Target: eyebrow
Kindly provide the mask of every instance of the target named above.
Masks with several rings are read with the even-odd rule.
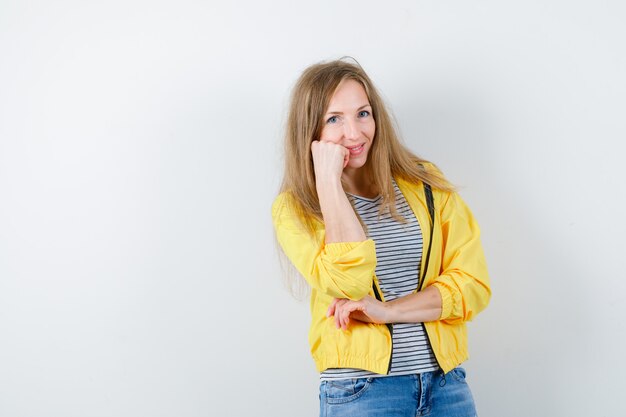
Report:
[[[367,104],[363,105],[356,110],[357,112],[362,110],[363,109],[367,107],[371,107],[371,105],[370,104]],[[342,112],[333,111],[331,112],[327,112],[326,115],[330,114],[335,115],[340,115],[344,113]]]

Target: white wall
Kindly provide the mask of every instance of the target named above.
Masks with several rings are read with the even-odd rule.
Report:
[[[624,372],[625,328],[622,317],[626,279],[623,266],[625,246],[623,149],[626,107],[626,8],[621,1],[415,1],[219,2],[185,1],[1,1],[0,8],[0,415],[9,417],[162,416],[317,416],[317,377],[307,347],[308,305],[291,299],[282,286],[270,220],[270,206],[280,178],[280,135],[290,88],[304,66],[348,54],[356,57],[383,91],[411,148],[438,164],[461,189],[482,225],[494,292],[492,305],[470,326],[469,378],[481,416],[619,416]]]

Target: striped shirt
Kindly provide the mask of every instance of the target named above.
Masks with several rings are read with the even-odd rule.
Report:
[[[387,210],[379,217],[379,209],[382,202],[382,196],[372,199],[349,194],[356,211],[366,226],[368,237],[374,240],[376,245],[377,266],[375,272],[385,299],[389,301],[412,293],[417,289],[423,244],[421,229],[413,212],[394,181],[396,207],[399,215],[408,221],[404,223],[395,220]],[[388,375],[403,375],[433,371],[439,368],[427,337],[422,323],[397,323],[392,325],[392,339],[393,345],[390,371]],[[322,380],[386,376],[359,369],[345,368],[330,368],[320,374]]]

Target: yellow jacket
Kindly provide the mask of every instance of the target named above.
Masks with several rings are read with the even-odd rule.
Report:
[[[287,193],[281,193],[275,200],[272,207],[272,215],[277,238],[284,252],[311,287],[310,307],[312,318],[309,334],[311,352],[319,372],[329,368],[359,368],[382,374],[387,374],[392,350],[391,336],[387,325],[352,321],[348,330],[335,329],[333,318],[326,318],[326,311],[333,298],[361,299],[366,295],[374,296],[373,284],[378,288],[378,293],[383,297],[375,275],[376,257],[374,241],[370,239],[360,242],[325,243],[325,232],[323,223],[317,221],[315,237],[311,236],[301,225],[293,206],[293,198]],[[439,366],[447,373],[468,358],[466,321],[471,320],[488,305],[491,293],[485,259],[480,241],[480,231],[472,213],[458,194],[433,189],[435,208],[434,231],[427,277],[422,277],[426,261],[421,262],[420,278],[424,280],[422,289],[434,284],[440,291],[443,303],[439,320],[423,323]],[[424,238],[423,254],[427,253],[431,229],[423,184],[415,184],[396,178],[397,184],[418,219]]]

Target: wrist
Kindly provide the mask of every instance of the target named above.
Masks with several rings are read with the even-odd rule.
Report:
[[[345,192],[342,184],[340,178],[324,178],[316,181],[316,188],[319,200],[323,212],[324,210],[324,206],[333,206],[337,201],[341,201],[346,198]]]
[[[325,190],[339,190],[343,191],[343,185],[341,181],[341,177],[330,175],[321,175],[316,177],[316,187],[319,192]]]
[[[384,323],[394,323],[398,322],[397,313],[397,309],[394,301],[386,302],[382,303],[384,311]]]

